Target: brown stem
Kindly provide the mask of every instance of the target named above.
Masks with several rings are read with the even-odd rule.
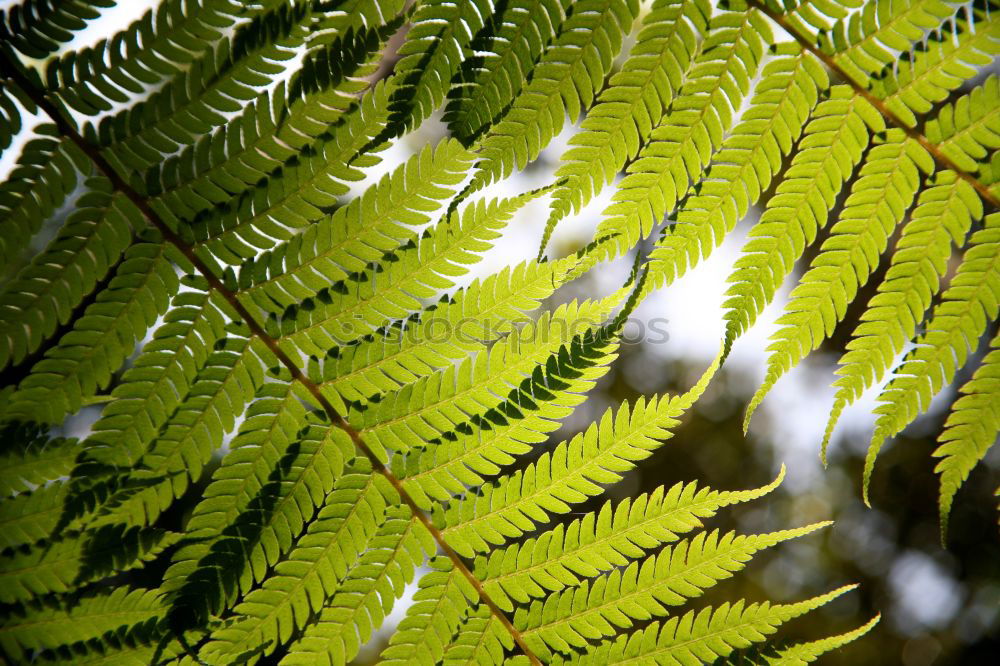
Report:
[[[903,130],[910,138],[920,144],[934,159],[941,166],[954,172],[961,178],[967,181],[979,194],[982,198],[996,209],[1000,210],[1000,199],[974,176],[964,170],[921,133],[906,123],[879,98],[852,78],[836,61],[833,57],[818,49],[808,36],[802,34],[784,18],[782,14],[771,9],[757,0],[745,0],[748,6],[756,9],[767,16],[782,28],[804,48],[815,56],[854,89],[855,93],[861,96],[892,124]]]
[[[528,646],[521,634],[491,598],[458,554],[445,540],[443,536],[395,476],[364,441],[359,433],[335,409],[319,388],[279,346],[276,340],[267,333],[232,291],[228,289],[209,267],[179,235],[172,230],[149,204],[112,166],[97,147],[88,142],[41,91],[37,89],[4,49],[0,47],[0,69],[43,111],[49,116],[63,134],[77,145],[109,180],[115,189],[123,193],[143,214],[165,239],[180,251],[183,255],[208,282],[211,288],[221,294],[254,335],[263,342],[274,355],[289,371],[293,379],[301,383],[319,404],[333,423],[347,433],[355,445],[371,462],[374,469],[388,480],[415,516],[431,534],[440,548],[477,591],[481,600],[512,636],[517,645],[533,664],[542,665]]]

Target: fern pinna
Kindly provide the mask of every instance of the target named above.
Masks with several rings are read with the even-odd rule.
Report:
[[[847,588],[790,604],[740,601],[698,608],[695,600],[762,550],[821,528],[821,524],[751,535],[704,530],[702,522],[727,505],[755,500],[772,489],[717,491],[688,482],[572,514],[659,447],[810,246],[820,244],[781,321],[755,407],[778,378],[831,335],[864,283],[881,280],[843,356],[829,431],[844,408],[887,375],[869,461],[950,383],[985,336],[994,336],[1000,295],[1000,121],[997,79],[977,73],[996,58],[1000,29],[993,1],[891,0],[806,2],[674,0],[422,0],[164,0],[121,32],[81,48],[71,42],[111,12],[109,0],[24,0],[3,14],[0,145],[13,166],[0,189],[4,283],[0,297],[0,358],[4,439],[0,645],[9,661],[92,663],[348,663],[383,623],[410,581],[418,590],[381,657],[390,663],[708,663],[758,643],[760,663],[805,663],[861,635],[873,625],[813,642],[766,646],[778,626],[827,602]],[[731,277],[721,357],[687,393],[620,404],[579,435],[552,446],[541,446],[615,360],[623,321],[648,292],[672,282],[712,251],[776,182]],[[955,403],[938,448],[943,521],[956,491],[998,432],[997,351],[989,351]],[[552,203],[538,259],[462,281],[522,206],[544,196]],[[551,229],[613,183],[616,190],[590,245],[563,259],[543,260]],[[498,197],[488,190],[534,160],[554,136],[585,115],[548,188]],[[543,308],[553,293],[605,262],[630,253],[635,263],[628,282],[609,296]],[[441,110],[450,136],[372,179],[384,151]],[[221,448],[226,453],[178,532],[163,525]],[[95,405],[101,412],[82,442],[56,436],[65,419]]]

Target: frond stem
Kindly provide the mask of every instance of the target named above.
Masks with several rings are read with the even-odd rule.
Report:
[[[113,167],[96,146],[87,141],[57,107],[35,86],[5,49],[0,48],[0,66],[7,78],[23,91],[28,98],[51,118],[61,132],[82,150],[109,180],[115,189],[125,195],[162,235],[164,239],[177,249],[227,302],[248,327],[253,335],[263,342],[296,381],[300,382],[322,408],[333,424],[346,432],[359,450],[370,460],[374,470],[383,475],[395,489],[414,515],[433,537],[440,548],[476,590],[481,600],[508,631],[519,648],[532,664],[541,666],[541,662],[528,646],[521,634],[488,594],[481,583],[433,524],[427,514],[421,510],[399,480],[364,441],[360,434],[335,409],[319,388],[279,346],[276,340],[269,335],[237,297],[179,235],[170,228],[149,204]]]
[[[868,102],[892,124],[900,128],[912,139],[921,145],[941,166],[954,172],[972,186],[980,196],[996,210],[1000,210],[1000,199],[973,175],[964,170],[921,133],[906,123],[879,98],[857,82],[838,64],[834,58],[815,46],[808,36],[802,34],[779,13],[771,9],[757,0],[745,0],[746,4],[767,16],[783,29],[805,49],[811,53],[849,85],[854,91]]]

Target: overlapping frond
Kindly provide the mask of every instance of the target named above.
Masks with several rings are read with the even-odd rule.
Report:
[[[395,89],[391,103],[395,123],[411,129],[429,117],[443,102],[448,92],[453,77],[459,70],[461,63],[470,55],[469,47],[474,37],[490,19],[494,8],[494,0],[469,0],[457,3],[450,0],[425,0],[417,8],[404,42],[398,50],[399,60],[394,67]]]
[[[878,143],[866,156],[839,218],[810,267],[791,294],[784,313],[777,322],[781,328],[773,335],[765,380],[752,399],[747,410],[747,419],[776,381],[831,335],[846,313],[846,309],[877,267],[895,229],[907,213],[923,180],[921,173],[928,174],[934,171],[934,161],[917,142],[905,136],[901,129],[888,130],[884,143]]]
[[[23,3],[13,5],[0,16],[0,37],[26,55],[33,58],[43,58],[72,40],[75,33],[85,29],[89,22],[100,17],[100,9],[115,5],[112,0],[27,0]]]
[[[0,431],[0,437],[5,441],[5,449],[0,455],[0,497],[7,498],[13,494],[29,491],[48,482],[67,475],[72,468],[81,448],[76,439],[59,437],[50,439],[41,428],[28,425],[10,424]]]
[[[723,142],[697,192],[686,200],[677,213],[675,225],[667,228],[650,253],[649,260],[651,275],[650,286],[669,284],[713,250],[759,199],[781,168],[783,157],[790,153],[819,98],[819,93],[828,87],[827,75],[813,56],[806,52],[794,53],[787,43],[775,47],[780,56],[767,63],[762,72],[762,80],[741,120]]]
[[[315,520],[287,556],[274,566],[274,573],[235,607],[235,621],[215,631],[202,651],[206,659],[232,663],[256,654],[269,654],[292,637],[295,631],[304,627],[312,614],[320,611],[365,551],[388,507],[399,503],[396,493],[380,474],[372,475],[370,466],[360,463],[340,477]]]
[[[532,161],[562,128],[568,113],[570,121],[575,123],[583,111],[591,106],[605,79],[638,11],[638,2],[634,0],[577,0],[549,47],[545,50],[521,92],[512,101],[500,120],[494,124],[478,144],[481,159],[473,185],[483,186],[508,175],[516,168],[523,168]]]
[[[90,180],[87,184],[89,191],[77,201],[76,208],[52,242],[9,282],[0,294],[0,368],[21,362],[28,355],[36,351],[58,328],[70,322],[75,311],[94,288],[117,264],[121,256],[131,243],[134,231],[144,226],[140,212],[123,195],[114,193],[109,182],[102,178]]]
[[[550,229],[571,211],[577,212],[606,184],[611,182],[628,161],[635,158],[644,140],[656,126],[680,89],[688,69],[699,47],[699,39],[706,30],[711,9],[707,2],[699,0],[659,2],[645,17],[637,38],[620,70],[614,74],[583,122],[580,131],[570,139],[571,147],[563,156],[556,176],[565,180],[554,193],[551,214],[546,226]],[[543,236],[542,249],[548,239]]]
[[[22,148],[16,164],[6,180],[0,186],[0,213],[3,219],[3,233],[0,237],[0,264],[6,267],[16,266],[20,255],[43,224],[61,206],[80,180],[80,174],[89,172],[90,165],[77,146],[65,139],[61,139],[56,128],[47,122],[32,129],[35,135]],[[9,267],[2,271],[8,273]]]
[[[957,100],[954,104],[942,107],[934,119],[928,122],[926,130],[928,139],[936,143],[941,151],[968,172],[975,173],[988,155],[1000,147],[1000,84],[1000,80],[995,75],[989,77],[985,82]]]
[[[841,412],[867,389],[882,378],[904,346],[915,334],[947,269],[952,246],[961,246],[973,221],[982,218],[982,204],[978,196],[967,183],[950,172],[938,172],[920,197],[895,246],[887,273],[860,319],[838,369],[837,392],[823,443],[824,451]]]
[[[870,131],[885,130],[884,121],[870,104],[844,86],[834,86],[830,91],[830,98],[819,104],[799,143],[791,165],[757,223],[752,229],[728,282],[725,345],[729,346],[750,326],[771,300],[798,258],[826,224],[839,192],[864,154],[871,138]]]
[[[729,130],[759,68],[765,47],[773,42],[770,27],[755,9],[741,12],[722,12],[714,15],[708,25],[708,34],[678,94],[679,100],[650,134],[648,141],[628,168],[628,174],[622,181],[597,231],[597,237],[616,233],[617,254],[622,254],[647,235],[675,206],[701,176]]]
[[[933,397],[952,381],[957,371],[963,366],[990,322],[996,319],[1000,305],[1000,214],[994,213],[986,217],[984,227],[971,236],[956,274],[929,318],[925,332],[917,340],[917,345],[894,371],[894,377],[879,397],[880,404],[875,410],[878,416],[865,464],[865,491],[877,455],[885,440],[898,434],[928,407]]]
[[[496,11],[470,46],[476,55],[464,59],[449,95],[450,99],[443,118],[455,136],[467,144],[494,122],[520,92],[524,84],[528,81],[537,61],[554,36],[565,17],[566,10],[572,6],[572,0],[514,0],[497,4]]]

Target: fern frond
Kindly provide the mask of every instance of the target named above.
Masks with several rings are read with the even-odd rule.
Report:
[[[283,63],[295,57],[296,50],[302,46],[308,31],[310,12],[305,4],[293,5],[278,4],[274,9],[254,17],[250,22],[239,26],[231,37],[227,36],[193,61],[164,87],[142,102],[103,121],[94,136],[98,145],[108,149],[105,156],[123,173],[145,170],[227,122],[226,114],[241,111],[242,105],[258,97],[258,88],[270,86],[284,70]]]
[[[545,51],[524,88],[513,100],[501,119],[492,126],[478,144],[481,159],[472,186],[479,188],[507,175],[515,168],[522,168],[537,157],[540,152],[562,128],[567,114],[574,124],[582,112],[591,106],[607,75],[638,12],[638,0],[578,0],[560,27],[552,43]]]
[[[180,534],[153,528],[126,528],[113,527],[85,535],[70,533],[51,543],[39,544],[27,551],[17,551],[11,556],[0,558],[0,602],[7,603],[27,600],[51,593],[66,593],[75,588],[113,573],[133,569],[155,558],[165,549],[177,542]]]
[[[871,91],[885,102],[886,107],[912,127],[918,126],[917,114],[926,114],[967,81],[975,77],[978,70],[990,64],[1000,53],[1000,24],[985,17],[974,23],[955,17],[955,31],[943,30],[941,35],[932,35],[923,48],[910,54],[910,58],[899,60],[894,70],[874,80]]]
[[[493,600],[505,610],[514,610],[513,602],[522,603],[581,584],[581,578],[589,578],[622,566],[652,550],[677,540],[680,534],[702,527],[702,521],[711,517],[722,507],[759,498],[776,488],[785,475],[784,467],[776,481],[761,488],[747,491],[715,491],[706,487],[698,488],[696,483],[679,483],[667,490],[661,486],[651,493],[640,495],[633,500],[625,500],[614,506],[608,502],[598,511],[588,513],[566,525],[561,524],[541,536],[494,551],[487,557],[477,557],[474,571]]]
[[[16,364],[35,351],[63,325],[71,321],[75,310],[97,285],[115,266],[132,241],[133,232],[145,226],[141,213],[123,195],[114,193],[106,178],[90,179],[86,185],[90,191],[81,197],[74,212],[47,248],[37,255],[0,293],[0,369],[10,364]]]
[[[20,254],[41,227],[64,202],[77,185],[81,174],[89,171],[90,165],[79,149],[69,141],[58,137],[57,129],[51,124],[45,123],[32,128],[36,136],[26,143],[7,179],[0,186],[0,216],[3,220],[3,232],[0,236],[0,265],[7,267],[15,266]]]
[[[26,425],[11,424],[0,430],[0,438],[5,442],[5,449],[0,455],[0,498],[7,499],[13,494],[25,492],[68,474],[81,450],[76,439],[70,438],[50,438],[39,428]]]
[[[470,204],[459,212],[448,212],[445,221],[427,232],[418,240],[376,262],[366,271],[298,306],[291,308],[283,319],[268,321],[272,329],[286,330],[279,343],[288,354],[303,353],[322,358],[336,347],[346,346],[368,334],[390,326],[393,320],[404,320],[422,309],[421,299],[431,299],[455,284],[453,279],[468,272],[468,266],[479,261],[481,253],[489,249],[515,211],[534,195],[530,195],[510,199]]]
[[[156,591],[120,587],[113,590],[104,590],[69,601],[63,606],[28,606],[23,609],[24,614],[14,613],[0,629],[0,645],[7,654],[19,654],[23,650],[38,650],[100,638],[105,640],[108,635],[121,639],[151,631],[165,607]]]
[[[681,396],[637,400],[631,407],[626,403],[616,411],[609,409],[598,423],[541,456],[526,468],[505,476],[498,481],[481,487],[479,492],[451,505],[446,510],[435,510],[435,519],[448,543],[460,554],[467,557],[490,551],[491,545],[500,545],[550,520],[550,516],[569,512],[571,504],[579,503],[603,490],[600,485],[621,480],[623,472],[633,468],[636,461],[647,458],[671,436],[670,429],[679,424],[679,418],[700,394],[714,370],[714,365],[699,384]]]
[[[556,176],[566,181],[555,190],[547,230],[571,212],[577,212],[622,170],[627,161],[635,158],[644,140],[659,123],[678,91],[699,47],[698,40],[707,30],[711,7],[703,0],[669,0],[658,4],[644,18],[637,40],[620,70],[614,74],[581,125],[581,130],[570,139],[570,147],[562,157]],[[542,238],[542,250],[547,243],[547,235]]]
[[[805,535],[829,524],[821,523],[801,528],[758,535],[738,535],[732,532],[721,535],[716,531],[701,533],[689,540],[684,540],[622,570],[616,570],[576,587],[551,596],[543,602],[535,601],[527,610],[521,609],[515,613],[514,622],[532,649],[547,657],[552,652],[567,653],[588,647],[589,641],[614,636],[620,629],[629,628],[635,623],[666,615],[668,607],[679,605],[739,571],[759,551],[790,539]]]
[[[307,413],[288,383],[264,383],[247,412],[243,425],[186,525],[186,541],[174,556],[161,589],[172,593],[173,614],[194,613],[202,617],[221,614],[222,609],[230,607],[238,593],[245,593],[265,578],[269,568],[288,552],[344,471],[345,462],[354,458],[354,445],[341,429],[307,422]]]
[[[478,594],[461,572],[454,568],[450,559],[439,556],[431,559],[427,566],[432,570],[422,576],[412,604],[392,637],[388,646],[380,655],[380,663],[397,666],[431,660],[435,664],[442,659],[446,647],[470,608],[471,603],[478,599]]]
[[[378,145],[369,152],[363,151],[386,126],[389,88],[381,81],[351,109],[333,130],[330,136],[322,135],[319,142],[297,156],[293,163],[284,165],[280,172],[233,199],[219,210],[213,210],[189,223],[174,222],[193,235],[196,247],[205,249],[213,256],[228,264],[237,265],[284,240],[293,237],[298,230],[322,218],[324,213],[321,207],[329,206],[338,197],[349,193],[348,183],[361,180],[364,174],[360,169],[379,164]],[[156,209],[168,220],[175,219],[168,209],[161,206]]]
[[[430,534],[405,507],[392,507],[387,510],[387,516],[356,565],[350,569],[346,578],[333,596],[320,612],[317,620],[306,628],[301,638],[289,646],[288,653],[280,663],[287,666],[335,665],[349,663],[357,654],[361,647],[382,624],[397,598],[402,597],[404,585],[412,581],[416,567],[424,559],[424,554],[436,552],[436,547]]]
[[[690,196],[678,211],[676,224],[665,231],[649,255],[650,289],[672,282],[716,247],[767,189],[772,179],[780,170],[783,156],[789,154],[818,100],[820,90],[825,90],[829,84],[826,73],[811,54],[800,50],[796,55],[780,55],[765,65],[760,83],[742,119],[723,142],[696,194]],[[788,49],[779,44],[776,48],[782,54]]]
[[[2,411],[7,418],[46,423],[60,423],[66,415],[77,411],[86,399],[93,396],[108,385],[112,375],[132,352],[136,343],[166,310],[170,299],[178,289],[178,278],[167,256],[166,246],[159,242],[158,233],[143,233],[150,242],[134,243],[126,252],[109,284],[74,322],[73,329],[61,337],[57,345],[47,351],[44,358],[35,364]]]
[[[381,459],[387,460],[386,449],[405,452],[455,428],[477,414],[484,414],[502,403],[509,392],[552,354],[579,334],[602,324],[625,295],[620,291],[600,301],[574,302],[549,313],[499,342],[489,350],[407,386],[376,403],[351,411],[348,415],[353,427],[364,434],[365,440]]]
[[[961,397],[954,403],[939,439],[940,445],[932,455],[941,459],[934,470],[941,475],[939,504],[941,523],[942,541],[946,538],[950,510],[954,496],[967,478],[973,467],[984,458],[987,452],[997,441],[997,436],[1000,431],[1000,403],[997,399],[1000,394],[1000,333],[990,343],[990,350],[971,379],[960,388]]]
[[[929,121],[925,129],[928,139],[937,144],[941,152],[953,160],[963,169],[971,173],[976,173],[989,154],[1000,147],[1000,80],[993,74],[982,84],[960,98],[952,105],[945,105],[933,120]]]
[[[393,122],[411,130],[429,117],[443,102],[453,77],[459,70],[461,63],[469,54],[469,46],[474,37],[490,18],[494,9],[494,0],[469,0],[457,3],[450,0],[424,0],[417,8],[404,42],[398,52],[400,59],[394,67],[395,89],[390,106],[393,113]]]
[[[58,482],[48,485],[39,487],[29,492],[24,492],[0,502],[0,550],[5,550],[34,543],[52,536],[64,513],[64,502],[69,494],[66,484]]]
[[[859,8],[865,0],[765,0],[764,4],[770,9],[778,14],[794,28],[805,34],[813,32],[809,26],[821,32],[828,32],[832,27],[828,19],[842,19],[850,15],[850,10]]]
[[[845,633],[810,642],[801,643],[782,649],[775,656],[767,658],[767,663],[771,666],[801,666],[816,661],[819,657],[855,640],[868,633],[880,620],[880,615],[876,615],[872,620],[857,628]]]
[[[382,475],[372,473],[370,465],[359,459],[354,468],[340,477],[315,520],[285,559],[279,562],[262,586],[250,592],[235,609],[235,622],[214,632],[201,652],[204,658],[217,662],[235,662],[245,651],[258,648],[263,655],[271,654],[280,644],[287,643],[295,631],[302,628],[314,613],[318,613],[337,590],[340,583],[365,551],[388,507],[399,503],[395,491]]]
[[[162,323],[111,393],[112,401],[105,407],[85,443],[87,459],[103,464],[126,468],[134,464],[145,453],[163,425],[188,396],[199,372],[205,367],[215,346],[225,337],[227,305],[217,293],[205,291],[207,284],[187,279],[185,286],[192,290],[177,293]]]
[[[372,338],[339,348],[336,359],[325,359],[321,369],[310,365],[310,376],[318,377],[324,394],[334,392],[343,399],[363,402],[416,381],[475,351],[484,350],[484,345],[507,333],[520,323],[565,281],[575,260],[540,263],[525,262],[513,268],[506,268],[457,292],[452,299],[424,312],[420,319],[405,327],[389,327],[375,333]]]
[[[28,57],[42,59],[59,49],[62,45],[71,41],[75,33],[85,29],[90,22],[101,16],[99,9],[114,6],[113,0],[27,0],[20,4],[12,5],[0,15],[0,38]]]
[[[880,404],[875,411],[878,416],[865,463],[863,489],[867,501],[867,488],[877,454],[885,440],[896,435],[914,420],[919,413],[927,409],[933,396],[951,382],[957,370],[964,365],[971,349],[975,348],[988,323],[996,318],[1000,307],[1000,214],[994,213],[987,216],[983,228],[972,235],[956,274],[927,323],[926,332],[916,340],[917,347],[905,357],[901,365],[894,371],[895,376],[879,397]]]
[[[821,46],[826,52],[834,54],[834,59],[854,82],[865,87],[870,78],[895,61],[899,52],[908,53],[916,42],[924,38],[927,30],[937,27],[946,19],[956,13],[957,5],[941,0],[875,0],[864,4],[860,11],[838,21],[830,32],[821,36]]]
[[[728,349],[740,335],[749,328],[773,297],[797,259],[825,225],[838,194],[864,153],[870,141],[870,131],[877,132],[885,130],[884,120],[870,104],[845,86],[833,86],[829,99],[819,104],[799,144],[791,166],[758,222],[752,229],[728,282],[725,344]]]
[[[707,36],[678,94],[679,101],[652,133],[614,195],[614,201],[605,211],[595,236],[616,235],[617,254],[623,254],[649,233],[677,203],[700,177],[729,130],[759,68],[765,45],[773,42],[770,27],[755,9],[742,12],[724,12],[716,14],[709,23]]]
[[[457,631],[455,636],[445,650],[442,661],[445,666],[492,666],[504,663],[504,653],[515,646],[508,632],[486,606],[478,605],[472,609]]]
[[[211,355],[192,383],[190,392],[162,427],[157,438],[129,472],[120,489],[107,501],[93,525],[121,522],[131,525],[150,525],[173,501],[187,490],[192,479],[197,479],[226,433],[234,429],[237,417],[254,397],[265,380],[264,367],[275,365],[271,352],[255,338],[247,339],[230,337]]]
[[[984,211],[980,198],[970,185],[952,172],[938,172],[929,187],[922,191],[916,205],[896,244],[887,273],[867,307],[853,333],[837,372],[840,376],[834,385],[838,389],[827,425],[822,448],[824,453],[837,421],[844,408],[855,401],[868,388],[881,379],[905,344],[913,337],[929,306],[951,259],[951,247],[962,245],[973,220],[980,220]]]
[[[212,47],[238,22],[248,20],[274,6],[273,0],[252,5],[232,0],[215,0],[211,2],[191,2],[187,0],[168,0],[147,12],[123,31],[99,42],[95,46],[69,52],[50,62],[46,68],[46,86],[65,104],[78,112],[91,116],[113,109],[112,103],[125,103],[183,70]]]
[[[278,171],[304,151],[320,150],[328,133],[348,122],[350,113],[358,103],[358,95],[371,85],[367,79],[373,74],[384,38],[382,31],[372,30],[347,34],[324,49],[308,54],[300,69],[287,83],[280,81],[273,91],[265,90],[236,118],[164,162],[153,166],[145,175],[146,193],[156,197],[156,203],[176,216],[192,221],[215,206],[225,204]],[[326,200],[314,195],[309,203],[320,206],[336,200],[334,195],[328,195]]]
[[[536,63],[564,20],[566,11],[573,5],[571,0],[513,0],[497,4],[497,9],[482,32],[469,46],[477,55],[463,59],[450,94],[444,117],[453,135],[468,144],[497,119],[520,92],[525,82],[529,80]]]
[[[243,287],[240,296],[247,303],[255,302],[263,309],[278,312],[316,294],[329,285],[348,278],[351,273],[363,271],[367,265],[416,236],[415,227],[425,224],[455,192],[472,163],[472,156],[456,140],[444,140],[434,149],[427,146],[344,207],[273,249],[247,261],[241,268],[238,280]]]
[[[552,354],[545,363],[511,391],[506,400],[494,409],[472,418],[437,440],[429,442],[426,448],[405,456],[397,455],[393,461],[393,469],[414,501],[424,509],[431,510],[435,500],[444,501],[465,493],[468,489],[482,484],[485,476],[501,472],[501,466],[514,462],[514,456],[529,452],[533,446],[545,441],[546,435],[557,428],[560,420],[571,413],[573,408],[585,400],[585,394],[609,369],[617,354],[618,343],[605,328],[579,336]]]
[[[553,664],[577,663],[587,666],[601,664],[607,666],[635,663],[710,663],[733,652],[762,641],[784,623],[828,603],[855,586],[848,586],[808,600],[789,604],[747,604],[743,600],[733,604],[725,603],[716,608],[707,607],[699,611],[691,611],[661,623],[652,623],[645,629],[600,644],[581,657],[557,658]]]
[[[747,409],[746,424],[754,410],[778,379],[831,335],[839,322],[843,320],[848,306],[876,268],[892,234],[911,206],[922,181],[921,172],[928,174],[934,172],[934,160],[917,142],[905,136],[900,129],[891,129],[887,134],[885,142],[875,146],[866,157],[837,222],[810,267],[790,296],[784,313],[777,322],[781,328],[772,336],[765,380],[751,400]]]

